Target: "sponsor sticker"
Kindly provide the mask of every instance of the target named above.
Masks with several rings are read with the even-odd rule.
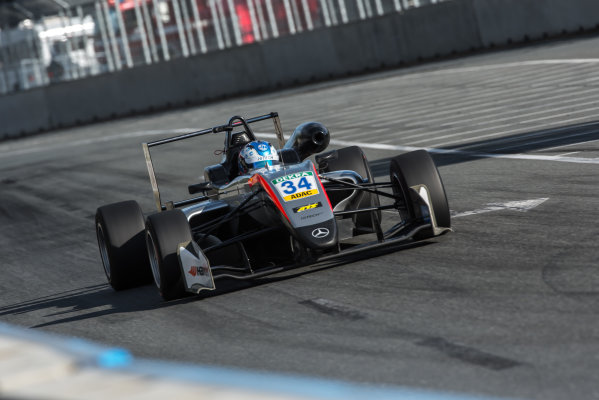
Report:
[[[314,172],[310,171],[301,172],[292,174],[277,178],[271,181],[285,202],[303,198],[315,195],[319,193],[315,179]]]
[[[304,206],[292,208],[294,213],[299,213],[305,211],[317,208],[322,207],[322,203],[320,202],[316,202],[318,203],[309,204]]]
[[[311,190],[310,190],[299,192],[286,196],[283,197],[284,201],[289,201],[298,199],[303,198],[317,194],[318,194],[318,190],[317,189],[313,189]]]
[[[258,150],[263,151],[263,152],[269,149],[269,148],[265,143],[262,143],[258,144]]]
[[[299,218],[302,220],[307,220],[313,218],[315,218],[324,213],[320,212],[317,212],[319,213],[313,213],[315,214],[309,213],[307,213]]]
[[[200,266],[191,266],[189,271],[187,272],[194,277],[199,275],[202,276],[207,275],[209,271],[208,272],[208,267]]]

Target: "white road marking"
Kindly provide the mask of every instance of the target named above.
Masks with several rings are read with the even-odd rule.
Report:
[[[573,146],[578,145],[586,144],[599,141],[599,139],[595,139],[591,140],[572,143],[561,145],[556,146],[543,149],[543,151],[548,151],[558,149],[560,148]]]
[[[490,212],[504,210],[509,210],[521,212],[526,212],[538,206],[548,200],[550,198],[539,198],[527,200],[515,201],[501,203],[488,203],[487,207],[466,212],[456,213],[450,217],[455,218],[481,214]]]
[[[556,156],[562,157],[564,156],[573,154],[580,153],[579,151],[573,151],[575,152],[571,152],[563,153]]]
[[[498,154],[474,152],[450,149],[444,149],[425,147],[403,146],[385,144],[381,143],[369,143],[331,139],[330,143],[334,145],[343,146],[358,146],[364,148],[380,150],[397,151],[408,152],[406,151],[425,150],[431,153],[442,154],[450,154],[482,158],[511,159],[523,160],[546,161],[563,162],[585,164],[599,164],[599,158],[562,157],[558,156],[523,154]],[[276,135],[268,133],[256,133],[257,137],[269,139],[276,139]]]
[[[548,138],[532,141],[523,142],[512,145],[499,148],[495,148],[494,150],[498,151],[525,146],[537,144],[541,143],[545,143],[554,141],[558,141],[564,139],[561,137],[550,137],[552,138]],[[568,139],[574,137],[588,135],[596,132],[581,132],[583,133],[574,134],[570,134],[568,135]]]
[[[350,141],[335,139],[331,139],[330,143],[334,145],[343,146],[352,146],[354,145],[369,149],[408,152],[406,151],[425,150],[431,153],[442,154],[451,154],[483,158],[511,159],[561,162],[587,164],[599,164],[599,158],[591,158],[556,156],[524,154],[497,154],[466,151],[457,149],[444,149],[432,147],[424,147],[393,145],[382,143],[369,143],[354,141]],[[194,128],[180,128],[182,129],[164,130],[154,130],[131,132],[72,141],[72,142],[47,144],[39,143],[33,147],[21,148],[14,148],[17,146],[0,146],[0,158],[20,155],[38,152],[45,152],[56,149],[61,149],[104,142],[120,139],[140,137],[154,135],[161,135],[165,137],[194,131]],[[276,139],[276,135],[269,133],[256,133],[257,137],[269,139]],[[582,126],[595,124],[597,122],[579,125]],[[557,131],[572,127],[556,128]],[[537,135],[540,133],[536,133],[532,135]]]
[[[527,137],[532,137],[550,133],[555,133],[566,130],[588,126],[597,125],[597,121],[588,121],[575,125],[577,126],[562,126],[554,128],[546,129],[522,135],[515,139],[513,137],[499,138],[493,142],[495,143],[508,142],[521,139]],[[484,139],[500,136],[514,134],[523,134],[522,130],[527,128],[520,127],[522,128],[510,129],[479,136],[463,138],[456,141],[451,141],[433,144],[432,147],[441,147],[447,145],[455,145],[459,142]],[[466,143],[462,146],[459,147],[462,149],[478,146],[478,144],[469,145]],[[494,128],[506,127],[513,126],[513,124],[495,126]],[[469,132],[473,133],[477,131],[484,131],[484,127],[480,129]],[[579,119],[587,119],[590,117],[586,116]],[[560,123],[564,123],[563,119]]]

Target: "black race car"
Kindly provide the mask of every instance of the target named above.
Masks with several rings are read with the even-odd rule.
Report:
[[[435,164],[426,151],[414,151],[391,158],[388,182],[375,182],[363,151],[355,146],[324,152],[330,141],[329,131],[321,123],[311,122],[299,125],[285,142],[277,112],[248,119],[234,115],[226,124],[182,135],[143,144],[157,211],[145,217],[138,203],[131,200],[98,207],[96,215],[96,231],[103,266],[110,285],[117,290],[138,286],[153,280],[165,300],[176,299],[191,293],[215,289],[215,281],[221,279],[252,279],[327,260],[338,260],[350,254],[395,243],[426,239],[450,231],[450,213],[444,188]],[[198,136],[224,134],[224,154],[222,162],[204,168],[205,181],[188,185],[188,191],[193,197],[179,201],[162,202],[149,149],[162,145]],[[272,119],[279,144],[278,161],[270,168],[247,172],[239,171],[238,154],[245,145],[256,140],[250,124]]]

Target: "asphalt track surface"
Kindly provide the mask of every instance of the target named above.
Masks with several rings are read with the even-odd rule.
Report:
[[[0,321],[129,348],[135,356],[446,391],[534,399],[599,399],[599,173],[599,60],[596,51],[599,39],[590,37],[551,43],[387,72],[142,117],[119,120],[0,143]],[[153,285],[116,293],[106,283],[96,244],[93,217],[98,205],[136,198],[146,212],[152,212],[153,202],[140,142],[223,123],[233,114],[251,116],[278,110],[287,134],[300,122],[318,119],[331,129],[335,146],[362,143],[378,179],[386,179],[388,158],[411,148],[429,148],[438,164],[454,214],[453,233],[412,248],[372,255],[345,265],[311,271],[254,285],[227,286],[216,295],[164,303]],[[201,166],[219,160],[212,152],[220,147],[221,138],[171,149],[157,162],[166,172],[158,178],[174,187],[192,181],[202,173]]]

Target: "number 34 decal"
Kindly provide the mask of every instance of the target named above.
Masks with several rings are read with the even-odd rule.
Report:
[[[274,180],[272,182],[277,189],[280,195],[282,196],[284,201],[290,201],[314,195],[319,193],[313,172],[308,171],[281,177]]]
[[[307,178],[306,177],[302,177],[297,184],[297,188],[295,185],[293,181],[286,181],[281,184],[283,188],[283,193],[287,194],[291,194],[295,193],[300,189],[309,190],[312,188],[312,184],[308,182]]]

